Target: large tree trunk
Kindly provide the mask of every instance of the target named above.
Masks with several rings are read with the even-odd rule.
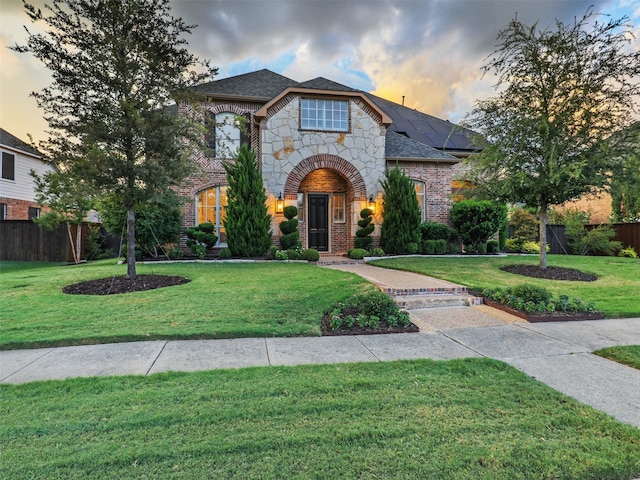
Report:
[[[129,206],[127,213],[127,273],[126,277],[132,280],[136,280],[136,269],[135,240],[135,212],[133,206]]]
[[[547,269],[547,257],[546,252],[547,240],[546,227],[547,223],[548,205],[542,202],[540,212],[540,229],[539,233],[540,239],[540,269]]]

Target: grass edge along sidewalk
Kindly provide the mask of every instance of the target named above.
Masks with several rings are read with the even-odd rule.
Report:
[[[0,300],[2,304],[0,349],[32,348],[161,339],[198,339],[288,336],[319,336],[321,315],[335,303],[346,299],[355,293],[375,288],[357,275],[318,268],[312,264],[260,263],[181,263],[139,265],[138,273],[186,276],[192,280],[187,284],[147,291],[105,296],[69,295],[62,293],[62,287],[82,281],[124,274],[126,266],[116,265],[114,259],[78,266],[63,266],[47,264],[2,263],[0,277]]]
[[[445,361],[428,360],[313,366],[258,368],[190,373],[159,374],[146,377],[119,377],[40,382],[16,386],[0,385],[4,414],[0,430],[3,446],[0,468],[8,478],[295,478],[445,478],[510,479],[546,478],[617,479],[640,476],[640,430],[619,423],[604,414],[564,396],[503,363],[488,358]]]

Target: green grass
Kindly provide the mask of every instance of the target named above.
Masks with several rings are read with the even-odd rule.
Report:
[[[426,478],[459,479],[625,479],[640,476],[640,431],[558,393],[501,362],[484,359],[469,359],[445,362],[421,361],[223,370],[191,374],[173,373],[142,377],[115,377],[32,383],[18,386],[0,385],[2,410],[0,470],[3,478],[60,479],[148,478],[161,479],[225,478],[297,479],[365,479]]]
[[[478,290],[487,287],[504,287],[522,283],[530,283],[546,287],[556,295],[565,294],[571,297],[579,297],[586,302],[595,302],[598,309],[604,311],[608,318],[621,318],[640,317],[640,260],[636,259],[612,257],[596,257],[548,255],[548,266],[571,268],[596,275],[599,279],[593,282],[577,282],[542,280],[508,273],[500,270],[501,266],[525,263],[538,265],[538,258],[529,256],[481,257],[456,258],[452,257],[409,257],[378,260],[371,262],[373,265],[415,272],[454,282]]]
[[[640,370],[640,345],[636,345],[634,346],[621,346],[605,348],[595,351],[594,353],[600,356],[617,362]]]
[[[138,265],[138,274],[159,274],[184,276],[193,280],[188,284],[143,292],[104,296],[66,295],[60,290],[66,285],[86,280],[126,274],[126,267],[110,260],[79,266],[63,266],[47,264],[2,263],[0,277],[1,324],[0,349],[87,344],[141,340],[320,335],[321,315],[334,304],[365,288],[367,283],[356,275],[300,263],[183,263]]]

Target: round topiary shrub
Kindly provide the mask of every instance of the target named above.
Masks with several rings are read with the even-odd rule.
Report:
[[[283,214],[287,220],[282,221],[279,226],[282,235],[280,238],[281,249],[286,250],[293,249],[300,246],[298,227],[298,219],[296,217],[298,212],[296,206],[288,206],[284,208]]]
[[[320,257],[319,251],[313,248],[312,248],[305,250],[302,255],[302,259],[305,260],[309,261],[314,262],[318,261]]]
[[[372,222],[372,211],[368,208],[364,208],[366,209],[361,210],[360,215],[361,218],[358,222],[358,226],[360,227],[356,232],[356,237],[354,243],[356,248],[369,249],[373,241],[373,238],[369,236],[374,230],[375,226]]]
[[[360,260],[364,258],[364,257],[368,255],[368,251],[360,248],[355,248],[349,252],[349,256],[350,258]]]

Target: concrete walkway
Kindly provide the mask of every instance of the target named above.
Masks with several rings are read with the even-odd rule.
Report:
[[[623,422],[640,427],[640,371],[593,355],[595,349],[610,346],[640,344],[640,318],[577,322],[564,322],[529,324],[518,319],[502,317],[497,311],[483,306],[434,309],[420,311],[421,333],[415,334],[328,337],[231,339],[225,340],[157,341],[25,350],[0,351],[0,382],[10,384],[77,377],[120,375],[146,375],[169,371],[194,371],[214,369],[350,362],[370,362],[409,359],[432,359],[441,360],[472,357],[488,357],[502,360],[558,390],[611,415]],[[376,283],[383,281],[391,287],[408,286],[400,273],[363,265],[363,271]],[[436,279],[405,277],[406,282],[424,282],[419,288]],[[355,266],[347,266],[351,272]]]

